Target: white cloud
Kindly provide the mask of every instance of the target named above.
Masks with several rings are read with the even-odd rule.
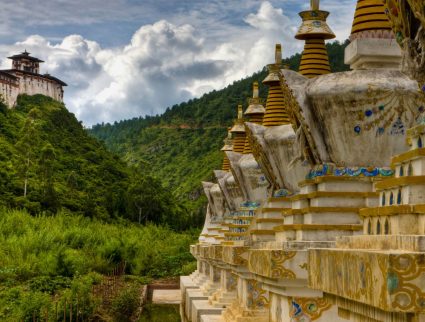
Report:
[[[51,43],[44,37],[36,35],[30,36],[23,41],[10,46],[0,46],[0,53],[2,57],[27,49],[36,56],[46,61],[42,69],[60,78],[70,85],[65,92],[65,98],[68,108],[87,125],[99,122],[108,122],[142,115],[162,113],[166,107],[202,94],[213,89],[219,89],[236,80],[251,74],[274,60],[274,43],[282,43],[285,57],[302,50],[303,43],[293,38],[301,19],[297,16],[289,18],[282,9],[275,8],[270,1],[262,1],[256,13],[246,14],[243,24],[223,25],[224,33],[217,22],[202,22],[210,25],[213,32],[209,35],[208,30],[200,30],[196,24],[178,23],[178,17],[174,23],[164,20],[142,26],[125,46],[113,48],[102,48],[100,44],[86,39],[79,35],[69,35],[58,43]],[[217,0],[202,10],[215,12],[220,1]],[[10,62],[2,60],[2,68],[9,68]],[[328,0],[327,3],[336,6],[335,0]],[[195,12],[189,12],[187,16],[196,17]],[[223,5],[230,3],[226,0]]]

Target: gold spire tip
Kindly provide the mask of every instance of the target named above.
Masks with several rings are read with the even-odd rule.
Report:
[[[310,7],[312,11],[318,11],[320,6],[320,0],[310,0]]]
[[[277,65],[281,65],[282,61],[282,48],[281,44],[276,44],[275,51],[275,62]]]
[[[243,117],[242,105],[238,105],[238,118],[240,121]]]
[[[253,98],[258,98],[259,96],[259,86],[258,81],[255,81],[253,84]]]

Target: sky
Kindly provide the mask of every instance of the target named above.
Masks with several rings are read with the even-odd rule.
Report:
[[[201,95],[214,89],[218,90],[261,69],[267,64],[273,62],[275,43],[282,43],[284,58],[301,51],[304,43],[293,38],[301,22],[298,12],[308,9],[310,1],[305,0],[108,0],[16,0],[12,1],[0,1],[0,68],[10,68],[11,62],[5,57],[26,50],[46,62],[41,67],[42,73],[49,73],[65,81],[69,85],[65,89],[65,102],[68,108],[86,126],[142,116],[160,114],[168,107]],[[321,9],[332,12],[327,22],[341,42],[349,36],[356,0],[321,0]]]

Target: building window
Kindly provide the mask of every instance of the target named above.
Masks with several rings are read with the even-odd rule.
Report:
[[[409,163],[408,170],[408,176],[413,176],[413,167],[411,163]]]
[[[379,234],[377,235],[381,234],[381,226],[379,218],[377,222],[376,234]]]
[[[404,176],[404,167],[402,163],[400,166],[399,172],[399,176],[401,177]]]
[[[370,236],[372,233],[372,229],[371,220],[368,220],[367,228],[367,232]]]
[[[397,198],[397,203],[399,206],[402,202],[402,196],[400,188],[398,191]]]
[[[418,139],[417,145],[418,143],[418,148],[422,148],[423,146],[422,139],[420,136]]]
[[[387,217],[385,220],[384,231],[385,235],[388,235],[389,233],[389,229],[390,231],[389,226],[389,222]]]
[[[385,206],[386,202],[386,197],[384,191],[382,194],[382,202],[381,200],[382,206]]]
[[[394,200],[393,192],[391,192],[390,196],[389,205],[393,205],[394,201],[393,198]]]

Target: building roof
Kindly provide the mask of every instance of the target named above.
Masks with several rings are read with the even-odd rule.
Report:
[[[18,77],[15,76],[5,71],[0,70],[0,75],[1,75],[5,76],[14,80],[18,80]]]
[[[35,57],[30,56],[30,52],[29,54],[26,50],[20,54],[14,55],[7,58],[14,60],[25,59],[30,60],[36,62],[45,62]]]
[[[67,86],[67,84],[59,79],[47,73],[48,74],[41,75],[45,78],[55,81],[61,85],[63,86]]]
[[[67,86],[67,84],[59,79],[50,75],[51,74],[44,74],[44,75],[31,72],[22,70],[14,69],[11,69],[7,70],[0,70],[0,72],[7,73],[13,75],[13,73],[19,73],[26,74],[43,78],[51,80],[56,82],[63,86]]]

